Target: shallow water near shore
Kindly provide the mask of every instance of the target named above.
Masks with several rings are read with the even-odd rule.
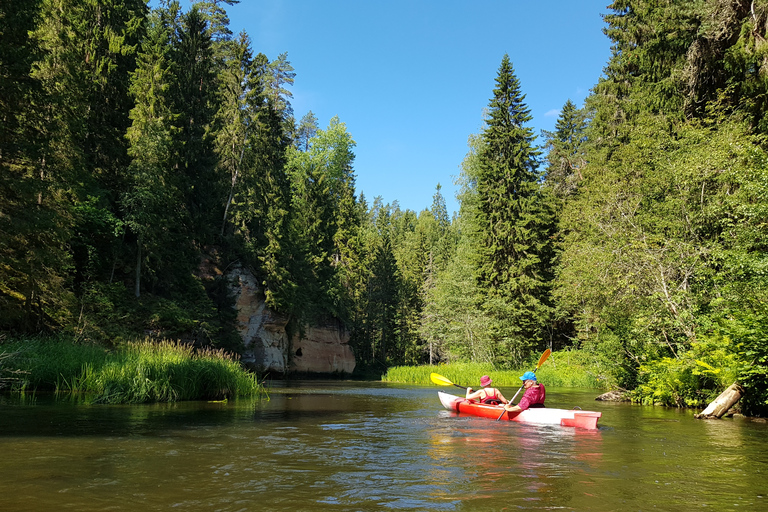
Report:
[[[458,389],[401,385],[375,382],[282,381],[271,383],[270,401],[237,400],[224,403],[199,402],[122,406],[84,405],[42,397],[34,399],[0,398],[0,511],[76,510],[83,511],[182,510],[186,511],[315,510],[575,510],[594,511],[715,509],[720,510],[768,510],[768,424],[742,419],[697,421],[689,411],[593,401],[598,391],[548,388],[547,406],[566,408],[575,406],[603,412],[599,430],[529,425],[457,415],[442,409],[436,391],[462,392]]]

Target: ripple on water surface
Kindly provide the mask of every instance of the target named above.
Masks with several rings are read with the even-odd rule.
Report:
[[[593,402],[593,392],[548,389],[548,405],[566,408],[576,405],[603,412],[599,431],[547,426],[535,426],[456,415],[441,408],[434,387],[404,386],[381,383],[312,382],[273,383],[268,402],[231,401],[226,404],[194,403],[146,406],[82,406],[70,404],[3,402],[0,406],[0,510],[168,510],[388,510],[587,510],[591,511],[650,510],[682,511],[706,506],[720,510],[758,510],[765,506],[768,430],[767,425],[738,420],[698,421],[687,411]]]

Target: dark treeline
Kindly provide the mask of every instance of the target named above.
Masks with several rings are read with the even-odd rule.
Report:
[[[225,8],[235,0],[199,1],[185,11],[173,0],[150,10],[143,0],[30,0],[0,5],[0,329],[13,334],[63,332],[81,339],[112,343],[149,331],[237,350],[232,309],[220,271],[238,263],[251,269],[262,280],[269,306],[291,318],[292,328],[336,318],[348,328],[359,367],[383,372],[389,365],[469,360],[513,368],[546,349],[582,349],[602,378],[647,402],[695,406],[736,380],[746,388],[745,411],[759,414],[768,408],[768,156],[766,152],[768,80],[768,2],[617,0],[604,20],[614,53],[582,109],[567,101],[553,130],[537,145],[523,88],[507,55],[494,78],[483,131],[472,136],[459,178],[461,210],[451,219],[438,184],[431,207],[419,213],[376,199],[370,204],[355,191],[354,140],[339,118],[322,130],[311,111],[297,121],[290,103],[295,73],[286,54],[271,59],[252,48],[247,34],[232,35]]]

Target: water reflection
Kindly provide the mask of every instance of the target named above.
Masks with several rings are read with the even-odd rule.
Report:
[[[432,429],[429,440],[430,458],[442,467],[467,468],[460,478],[473,484],[463,487],[465,493],[457,495],[455,486],[453,494],[463,502],[473,502],[472,509],[490,501],[500,504],[514,504],[515,508],[543,507],[547,508],[576,492],[573,485],[574,479],[583,483],[590,469],[599,465],[602,458],[602,432],[594,431],[502,422],[498,423],[479,418],[464,417],[448,413],[441,416],[451,421],[449,428]],[[447,475],[438,472],[438,478],[445,482]]]
[[[599,431],[530,425],[461,416],[442,410],[434,388],[376,383],[302,382],[273,384],[268,402],[240,401],[142,406],[89,406],[51,403],[41,399],[34,403],[0,402],[0,510],[163,510],[167,509],[236,511],[245,510],[522,510],[689,510],[693,507],[758,510],[767,494],[764,475],[768,470],[767,425],[735,420],[708,422],[694,420],[689,412],[616,404],[593,404],[593,393],[549,390],[554,406],[569,407],[577,404],[604,412]]]

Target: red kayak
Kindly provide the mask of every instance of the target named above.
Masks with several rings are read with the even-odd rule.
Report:
[[[524,411],[511,413],[506,411],[500,419],[524,423],[556,425],[589,429],[597,429],[597,423],[602,414],[601,412],[587,411],[576,409],[570,410],[550,408],[531,408]],[[480,404],[448,393],[438,392],[440,400],[445,408],[461,414],[497,419],[503,410],[502,406]]]

